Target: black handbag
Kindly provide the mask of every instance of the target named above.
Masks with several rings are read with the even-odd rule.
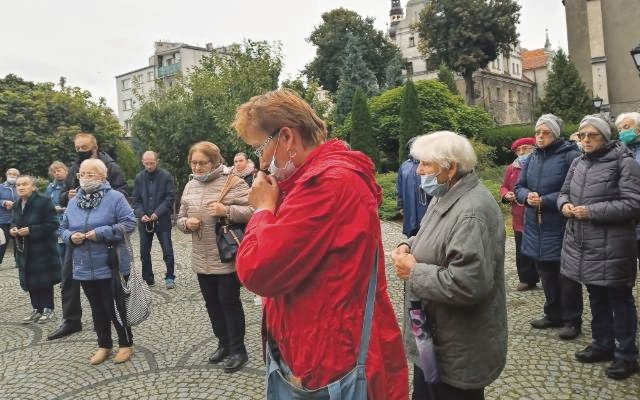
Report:
[[[243,237],[246,224],[236,223],[232,223],[229,219],[223,217],[215,224],[216,242],[221,262],[230,262],[234,260]],[[229,175],[218,200],[221,203],[223,199],[229,191],[233,183],[234,175]]]

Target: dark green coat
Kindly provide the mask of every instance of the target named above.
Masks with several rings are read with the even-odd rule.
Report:
[[[16,259],[19,270],[20,284],[23,290],[28,290],[53,286],[61,281],[61,265],[58,257],[57,240],[57,233],[59,222],[53,204],[49,198],[35,192],[29,198],[23,210],[21,200],[16,201],[13,210],[12,227],[29,227],[30,234],[24,237],[24,251],[17,251]],[[19,236],[16,240],[16,245],[21,248]]]

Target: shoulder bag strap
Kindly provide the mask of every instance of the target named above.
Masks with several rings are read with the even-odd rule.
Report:
[[[368,353],[368,349],[371,331],[372,319],[374,308],[374,303],[377,286],[378,256],[378,244],[376,244],[376,250],[374,258],[372,271],[369,279],[363,323],[359,351],[357,359],[357,365],[365,365],[366,358]]]
[[[234,175],[230,173],[224,185],[217,202],[221,203],[223,199],[230,190],[233,184],[233,181]]]

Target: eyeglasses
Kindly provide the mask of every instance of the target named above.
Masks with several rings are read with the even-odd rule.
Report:
[[[211,164],[211,161],[192,161],[189,163],[192,168],[201,167],[207,166],[207,165]]]
[[[536,137],[538,135],[547,136],[551,135],[553,132],[549,130],[536,130],[535,133]]]
[[[278,135],[282,127],[281,127],[276,130],[270,135],[269,135],[263,143],[253,148],[253,153],[258,159],[262,158],[262,155],[266,147],[273,139],[276,135]]]
[[[83,178],[93,179],[99,176],[99,175],[95,173],[79,172],[81,173],[76,173],[76,176],[78,179]]]
[[[596,132],[579,132],[577,135],[580,140],[583,140],[585,137],[589,139],[594,139],[601,135],[600,133]]]

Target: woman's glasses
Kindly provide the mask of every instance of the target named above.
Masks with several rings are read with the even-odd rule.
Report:
[[[89,172],[80,172],[76,174],[76,176],[78,179],[83,178],[94,179],[98,177],[99,177],[99,175],[95,173]]]

